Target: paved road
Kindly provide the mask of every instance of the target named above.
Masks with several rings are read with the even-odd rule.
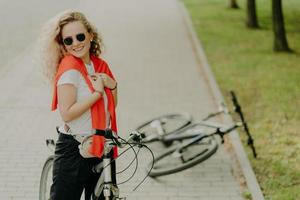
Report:
[[[58,114],[50,112],[50,89],[41,76],[39,66],[33,61],[32,44],[35,40],[40,23],[53,14],[69,6],[83,11],[96,25],[103,36],[107,48],[104,57],[109,63],[119,82],[119,94],[118,117],[120,134],[124,136],[137,125],[145,120],[165,113],[185,111],[191,113],[196,120],[202,118],[207,113],[216,110],[216,104],[199,63],[196,58],[193,45],[180,8],[176,0],[136,0],[118,1],[91,0],[87,1],[79,1],[75,4],[68,1],[61,1],[60,6],[43,2],[27,1],[25,7],[29,9],[25,11],[23,7],[3,1],[1,3],[1,11],[6,10],[4,15],[11,16],[12,9],[17,14],[11,24],[3,24],[13,31],[10,36],[10,43],[5,43],[1,35],[1,47],[7,48],[12,52],[0,57],[9,60],[0,70],[0,128],[1,132],[0,143],[0,199],[26,199],[30,200],[38,199],[38,184],[42,166],[49,153],[44,144],[45,138],[56,138],[55,127],[60,122]],[[145,173],[143,167],[143,162],[150,159],[146,151],[141,153],[140,166],[137,177],[121,187],[123,194],[128,196],[128,199],[189,200],[195,199],[216,200],[242,200],[241,189],[233,174],[236,168],[226,151],[221,146],[219,151],[213,157],[202,164],[180,173],[155,179],[149,179],[135,192],[130,192],[143,177]],[[119,160],[118,166],[124,166],[127,158]],[[15,37],[19,37],[20,47],[11,39]],[[156,152],[162,150],[158,144],[152,147]],[[129,173],[121,175],[120,179],[128,177]],[[24,35],[17,31],[24,27]],[[7,5],[10,9],[5,9],[3,5]],[[9,33],[1,33],[7,37]]]
[[[62,0],[55,4],[51,1],[30,0],[22,1],[0,0],[0,18],[2,19],[0,23],[1,27],[0,38],[0,45],[1,51],[0,58],[1,60],[0,69],[2,68],[15,59],[15,57],[26,49],[36,38],[39,31],[40,25],[52,16],[59,11],[69,8],[77,7],[78,3],[70,0]]]

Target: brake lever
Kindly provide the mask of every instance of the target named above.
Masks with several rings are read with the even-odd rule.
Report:
[[[140,147],[143,145],[141,144],[143,139],[144,138],[146,137],[144,133],[140,133],[137,131],[133,131],[130,135],[131,138],[130,139],[135,142],[138,143],[139,148]]]

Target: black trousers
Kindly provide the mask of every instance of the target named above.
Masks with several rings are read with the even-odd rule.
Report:
[[[50,190],[50,196],[51,200],[80,200],[83,190],[85,191],[85,199],[88,200],[90,199],[95,186],[101,174],[94,173],[91,168],[98,163],[102,162],[102,159],[96,158],[83,158],[79,153],[78,145],[81,144],[70,135],[59,133],[59,137],[56,144],[55,153],[54,163],[53,168],[53,183]],[[116,183],[116,169],[115,162],[112,162],[112,180],[115,185]],[[102,193],[99,200],[104,199],[103,195]]]

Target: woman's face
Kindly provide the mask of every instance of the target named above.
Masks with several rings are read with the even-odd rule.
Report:
[[[64,45],[67,52],[77,57],[81,58],[85,61],[86,59],[89,60],[89,54],[90,46],[91,46],[90,42],[92,39],[92,35],[88,33],[84,25],[79,21],[74,21],[64,25],[61,32]]]

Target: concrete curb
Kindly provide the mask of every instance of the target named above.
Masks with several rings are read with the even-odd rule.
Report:
[[[198,38],[196,34],[190,17],[185,7],[182,2],[176,0],[178,5],[182,11],[183,17],[187,27],[190,36],[192,41],[193,46],[198,62],[201,62],[205,76],[207,79],[208,84],[212,90],[212,94],[216,102],[224,102],[224,98],[214,77],[202,47],[201,43]],[[247,182],[247,186],[252,196],[252,199],[257,200],[264,200],[264,198],[261,190],[249,161],[243,147],[239,136],[236,130],[230,134],[229,133],[230,140],[234,148],[237,159]],[[229,115],[224,117],[226,122],[232,122],[232,119]]]

